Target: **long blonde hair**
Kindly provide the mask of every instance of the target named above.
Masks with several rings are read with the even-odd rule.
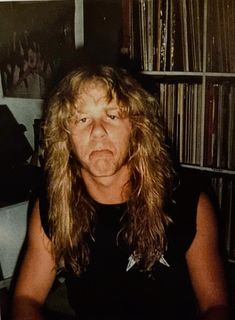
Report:
[[[102,83],[107,92],[107,98],[116,100],[121,110],[130,120],[132,124],[132,131],[130,140],[128,164],[130,171],[131,194],[127,203],[128,213],[123,226],[119,233],[139,260],[143,269],[150,269],[159,258],[167,246],[165,230],[171,220],[164,211],[164,207],[171,195],[173,170],[163,134],[163,130],[159,118],[157,101],[131,76],[124,70],[106,66],[79,68],[65,77],[53,93],[48,101],[44,119],[44,141],[45,169],[47,177],[49,210],[48,215],[48,221],[53,250],[57,267],[69,269],[78,274],[84,270],[89,262],[89,243],[93,236],[93,224],[95,216],[94,204],[87,191],[81,176],[79,163],[73,155],[69,137],[69,124],[75,113],[76,105],[85,83],[97,82]]]

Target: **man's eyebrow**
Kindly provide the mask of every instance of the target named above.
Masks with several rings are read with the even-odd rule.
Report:
[[[82,114],[83,113],[82,110],[78,109],[77,109],[75,113],[75,115]]]
[[[84,110],[80,110],[82,109],[78,110],[75,112],[81,114],[82,113],[86,113],[86,111]]]
[[[109,104],[106,108],[106,110],[110,110],[108,111],[112,110],[110,111],[114,110],[118,110],[119,112],[120,108],[117,106],[109,106]]]

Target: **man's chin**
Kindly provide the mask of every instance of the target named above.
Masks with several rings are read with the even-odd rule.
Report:
[[[109,177],[115,174],[116,170],[116,167],[113,162],[109,159],[100,159],[96,161],[95,162],[90,168],[90,173],[95,177]]]
[[[114,175],[115,175],[115,170],[111,170],[103,169],[96,168],[95,170],[90,170],[90,174],[94,177],[100,178],[105,177],[110,177]]]

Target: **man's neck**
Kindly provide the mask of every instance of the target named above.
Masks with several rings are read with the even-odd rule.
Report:
[[[85,184],[90,195],[95,201],[106,204],[113,204],[122,203],[128,200],[129,196],[130,189],[129,178],[129,172],[127,171],[118,172],[118,173],[112,176],[104,177],[96,177],[92,176],[88,173],[86,171],[82,171],[82,176],[84,180]]]

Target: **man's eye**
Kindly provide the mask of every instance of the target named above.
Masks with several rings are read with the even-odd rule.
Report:
[[[117,118],[117,116],[116,115],[108,114],[108,117],[112,120],[118,119]]]
[[[87,122],[87,118],[85,116],[83,119],[82,117],[79,121],[80,123],[84,123]]]

